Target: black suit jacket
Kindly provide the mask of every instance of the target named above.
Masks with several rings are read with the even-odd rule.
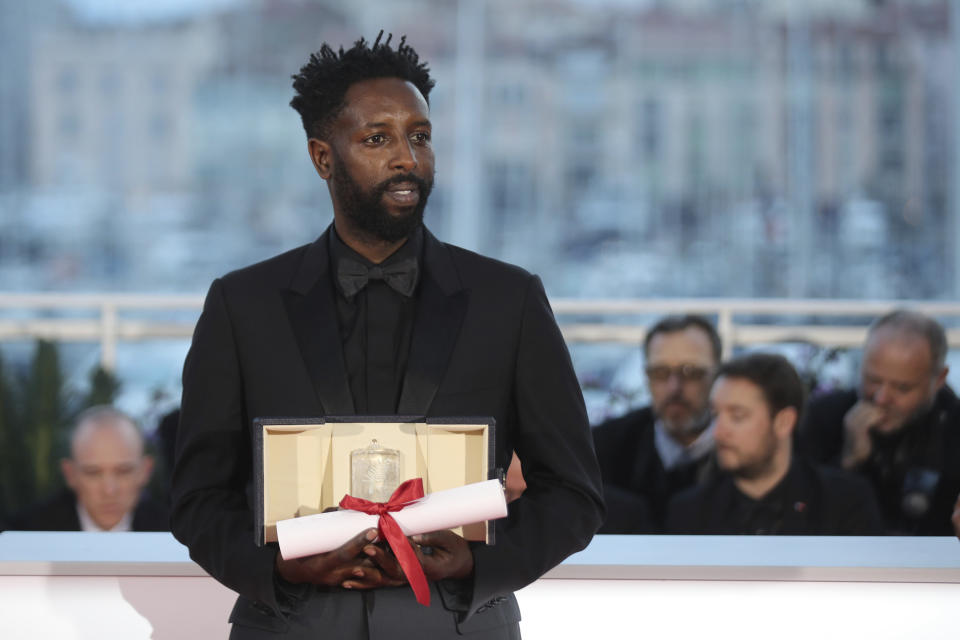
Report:
[[[48,500],[32,506],[11,520],[9,530],[40,531],[82,531],[76,507],[76,495],[68,489],[64,488]],[[144,495],[135,507],[130,530],[137,532],[149,532],[170,531],[169,514],[166,507]]]
[[[704,485],[693,487],[675,496],[670,502],[666,525],[667,533],[684,534],[749,535],[760,533],[783,535],[879,535],[883,533],[882,521],[876,501],[868,484],[857,476],[840,470],[818,467],[795,457],[787,475],[762,501],[752,501],[739,492],[730,474],[719,474]]]
[[[666,471],[655,445],[655,415],[651,407],[644,407],[605,422],[593,428],[592,433],[603,480],[603,493],[608,515],[599,533],[612,534],[639,534],[662,533],[669,499],[676,493],[710,476],[713,471],[712,455],[704,455],[700,460]]]
[[[327,231],[315,242],[216,280],[210,288],[184,367],[182,410],[173,482],[173,533],[190,548],[191,557],[216,578],[241,595],[232,619],[237,624],[296,635],[309,614],[326,637],[339,637],[366,627],[370,638],[455,637],[457,633],[489,628],[489,637],[507,637],[519,616],[512,594],[588,543],[603,517],[599,475],[579,386],[539,279],[522,270],[440,242],[424,231],[423,275],[418,286],[416,317],[399,405],[399,414],[435,416],[492,416],[496,422],[496,464],[506,469],[514,449],[523,461],[527,492],[509,507],[509,517],[496,523],[496,545],[473,545],[475,568],[468,601],[455,606],[448,592],[434,593],[430,609],[418,606],[409,588],[379,589],[366,594],[340,589],[314,589],[308,602],[278,603],[274,586],[275,545],[255,547],[249,492],[252,472],[251,421],[255,417],[349,415],[355,412],[345,372],[329,267]],[[464,609],[459,616],[447,609]]]

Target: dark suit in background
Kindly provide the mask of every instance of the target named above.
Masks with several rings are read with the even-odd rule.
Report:
[[[48,500],[32,506],[20,514],[11,519],[9,529],[28,531],[82,531],[77,511],[76,495],[68,489],[64,488]],[[131,526],[131,531],[148,532],[170,531],[169,511],[161,504],[144,495],[138,502],[134,511]]]
[[[496,545],[472,544],[474,571],[467,584],[431,583],[432,607],[418,606],[409,587],[354,591],[337,588],[305,587],[302,597],[278,597],[274,576],[275,546],[255,547],[249,493],[252,475],[251,422],[254,417],[348,415],[356,413],[345,370],[328,255],[328,231],[314,243],[223,277],[212,284],[184,367],[184,391],[173,488],[175,535],[190,548],[192,558],[240,596],[232,617],[236,637],[270,637],[272,633],[288,633],[287,637],[453,638],[476,630],[485,638],[516,637],[519,612],[512,594],[588,543],[603,517],[599,475],[579,386],[539,279],[519,269],[440,242],[424,230],[421,279],[416,296],[415,320],[397,414],[445,416],[492,416],[496,422],[496,464],[506,469],[514,449],[523,461],[527,492],[509,506],[509,517],[496,523]]]
[[[960,490],[960,401],[949,386],[944,386],[936,394],[932,407],[921,416],[891,434],[871,433],[872,449],[870,457],[854,470],[870,482],[877,497],[888,533],[899,535],[953,535],[951,520],[955,500]],[[842,390],[823,394],[810,400],[799,428],[799,447],[812,461],[839,468],[843,444],[843,418],[859,399],[856,390]]]
[[[679,494],[670,502],[666,525],[667,532],[673,534],[751,535],[760,534],[789,535],[882,535],[883,527],[876,501],[868,484],[861,478],[840,470],[820,468],[795,457],[786,476],[768,493],[758,500],[743,494],[737,487],[731,475],[722,473],[704,485],[693,487]]]
[[[708,452],[695,460],[680,463],[668,470],[664,466],[655,444],[655,415],[651,407],[645,407],[593,427],[592,434],[602,475],[604,497],[608,515],[599,533],[612,534],[645,534],[662,532],[669,499],[676,493],[693,485],[711,474],[714,466]]]

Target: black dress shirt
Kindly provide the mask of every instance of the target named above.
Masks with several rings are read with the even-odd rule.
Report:
[[[666,529],[668,533],[683,534],[751,535],[756,534],[801,535],[881,535],[883,530],[878,506],[869,485],[860,477],[844,471],[817,467],[795,456],[789,470],[780,483],[758,500],[741,493],[730,474],[720,474],[705,485],[697,486],[677,495],[670,503]]]
[[[372,280],[352,297],[346,297],[336,277],[339,262],[345,257],[372,268],[374,264],[347,246],[334,232],[329,235],[330,241],[331,272],[334,276],[338,324],[349,385],[353,399],[355,412],[359,415],[395,415],[401,391],[415,317],[416,287],[412,296],[405,296],[391,288],[383,280]],[[420,262],[422,249],[422,229],[418,227],[398,250],[381,263],[383,267],[411,257]]]

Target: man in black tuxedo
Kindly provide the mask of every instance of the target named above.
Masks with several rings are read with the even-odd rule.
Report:
[[[401,41],[395,50],[379,38],[372,46],[362,40],[339,54],[326,45],[295,75],[293,107],[301,114],[314,167],[329,186],[335,221],[315,242],[220,278],[211,285],[184,367],[182,411],[173,481],[173,531],[201,566],[240,595],[231,617],[233,638],[450,638],[472,633],[484,638],[519,638],[519,612],[512,594],[588,543],[603,517],[599,475],[578,383],[539,279],[522,270],[437,241],[420,222],[435,172],[427,97],[434,83],[414,50]],[[496,420],[495,464],[506,469],[514,450],[523,461],[527,492],[509,505],[509,516],[495,524],[495,545],[471,543],[448,531],[413,537],[412,543],[431,585],[431,607],[419,606],[392,557],[375,540],[375,529],[361,533],[338,550],[298,560],[282,560],[275,545],[256,547],[253,537],[251,420],[260,416],[372,415],[491,416]]]

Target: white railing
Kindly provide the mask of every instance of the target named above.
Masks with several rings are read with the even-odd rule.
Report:
[[[189,338],[203,302],[203,296],[193,295],[87,294],[0,294],[0,341],[42,339],[60,342],[100,342],[100,364],[111,371],[115,368],[118,343],[124,341],[132,342],[153,339],[176,339]],[[190,321],[168,322],[139,318],[124,318],[122,314],[148,311],[178,311],[193,312]]]
[[[738,346],[790,341],[806,341],[825,346],[850,347],[862,344],[869,320],[898,306],[915,309],[939,319],[950,327],[960,316],[960,302],[781,299],[703,299],[678,298],[605,300],[553,299],[552,305],[568,342],[602,342],[640,344],[652,319],[666,314],[698,313],[715,319],[727,354]],[[202,295],[91,294],[0,294],[0,341],[42,339],[63,342],[96,342],[100,344],[101,364],[110,370],[115,367],[118,343],[126,341],[190,338],[203,301]],[[142,317],[150,312],[182,312],[189,320],[154,320]],[[960,328],[947,330],[950,347],[960,347]],[[752,319],[757,316],[769,317],[770,323],[759,323]],[[576,317],[594,316],[598,320],[580,321]],[[790,322],[791,318],[806,318],[805,322]]]
[[[853,347],[863,344],[869,322],[881,314],[897,308],[907,308],[927,314],[950,326],[949,319],[960,318],[960,302],[853,300],[791,299],[661,298],[622,300],[584,300],[558,299],[552,303],[567,340],[571,342],[615,342],[639,344],[645,335],[647,324],[641,323],[612,325],[605,323],[565,323],[564,315],[599,315],[605,318],[620,318],[643,315],[653,317],[671,314],[693,313],[715,318],[726,356],[739,346],[791,341],[804,341],[828,347]],[[947,328],[947,338],[951,348],[960,347],[960,329]],[[816,322],[799,323],[783,322],[776,320],[794,317],[816,318]],[[768,323],[750,322],[750,316],[765,316],[772,320]]]

